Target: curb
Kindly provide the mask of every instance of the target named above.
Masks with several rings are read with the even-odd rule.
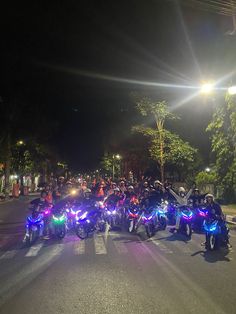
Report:
[[[3,204],[5,204],[13,201],[14,199],[15,198],[11,198],[7,200],[0,201],[0,205]]]

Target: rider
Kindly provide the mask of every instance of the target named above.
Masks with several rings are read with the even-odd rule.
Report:
[[[122,193],[124,193],[128,190],[127,189],[125,185],[125,181],[123,180],[121,181],[120,182],[119,187]]]
[[[30,209],[36,212],[40,212],[40,211],[45,209],[45,208],[49,207],[50,204],[49,203],[47,200],[47,192],[44,190],[43,190],[40,195],[40,198],[34,199],[34,200],[30,202]]]
[[[32,210],[32,215],[36,214],[34,213],[39,213],[44,210],[44,209],[49,207],[50,205],[47,200],[47,192],[44,190],[43,190],[40,195],[40,198],[34,199],[34,200],[30,202],[29,209]],[[43,236],[43,228],[40,228],[40,232],[39,237],[42,238]],[[42,225],[44,225],[44,222],[42,222]],[[26,239],[25,237],[24,242]]]
[[[228,229],[226,225],[223,212],[220,205],[214,201],[214,196],[211,194],[207,194],[205,197],[206,207],[207,212],[208,210],[208,216],[209,218],[213,218],[218,220],[221,228],[222,233],[225,234],[228,248],[230,248],[232,247],[229,241]]]
[[[186,191],[184,187],[180,187],[177,195],[174,190],[170,189],[172,188],[167,188],[172,196],[175,198],[179,206],[177,207],[177,211],[176,224],[175,228],[171,228],[170,231],[171,232],[177,231],[179,230],[180,220],[181,219],[180,212],[181,212],[183,207],[188,205],[188,201],[192,193],[193,189],[190,189],[187,194]]]
[[[150,205],[150,193],[148,188],[146,188],[145,190],[144,188],[143,195],[140,200],[140,208],[141,208],[145,210],[149,209]]]
[[[113,193],[110,193],[110,194],[107,198],[105,202],[106,205],[114,206],[114,208],[121,199],[120,193],[120,189],[117,187],[116,186],[113,190]]]
[[[193,201],[192,202],[193,207],[196,207],[202,204],[203,199],[201,195],[200,196],[200,192],[199,189],[195,188],[193,191],[193,193],[191,197],[189,198]]]
[[[163,197],[163,191],[160,183],[162,183],[158,180],[157,179],[154,183],[154,190],[153,188],[150,192],[150,201],[151,205],[156,206],[154,205],[161,204]]]

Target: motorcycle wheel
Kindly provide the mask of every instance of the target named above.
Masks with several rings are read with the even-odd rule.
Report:
[[[77,225],[76,231],[76,235],[81,239],[85,239],[88,235],[84,227],[85,226],[80,225],[78,227]]]
[[[105,232],[106,227],[106,223],[104,222],[99,222],[99,223],[98,227],[100,232]]]
[[[206,249],[212,251],[216,249],[216,239],[215,235],[211,234],[209,235],[207,235],[206,240]]]
[[[147,236],[149,237],[147,238],[152,238],[150,237],[154,236],[155,232],[153,224],[147,224],[145,227]]]
[[[185,227],[185,232],[187,237],[191,238],[192,233],[192,229],[190,224],[187,223]]]
[[[31,230],[29,234],[29,243],[28,241],[29,245],[30,245],[34,243],[36,241],[37,235],[36,233],[38,232],[34,231]]]
[[[167,226],[167,222],[165,218],[164,217],[160,217],[160,222],[159,220],[160,225],[160,229],[163,230],[165,230]]]
[[[129,223],[128,227],[128,231],[131,233],[134,232],[134,226],[135,228],[134,220],[130,220]]]
[[[64,225],[61,229],[60,227],[60,231],[59,229],[56,234],[58,235],[56,236],[60,239],[63,239],[64,238],[66,233],[65,228],[65,227]]]

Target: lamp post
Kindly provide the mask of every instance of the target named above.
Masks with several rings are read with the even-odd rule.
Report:
[[[118,160],[122,159],[120,158],[122,157],[118,154],[114,155],[113,153],[112,158],[112,178],[114,181],[115,173],[115,159]]]

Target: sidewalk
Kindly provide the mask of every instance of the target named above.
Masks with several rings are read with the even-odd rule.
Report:
[[[20,198],[14,198],[11,196],[10,195],[8,199],[0,199],[0,205],[3,204],[5,204],[11,202],[15,200],[19,200],[26,199],[24,200],[31,199],[33,197],[37,198],[38,197],[40,196],[40,193],[36,192],[32,192],[34,193],[29,193],[29,195],[23,195],[18,197]]]
[[[226,220],[229,224],[236,225],[236,204],[230,204],[228,205],[223,205],[222,208],[223,212],[226,216]]]

